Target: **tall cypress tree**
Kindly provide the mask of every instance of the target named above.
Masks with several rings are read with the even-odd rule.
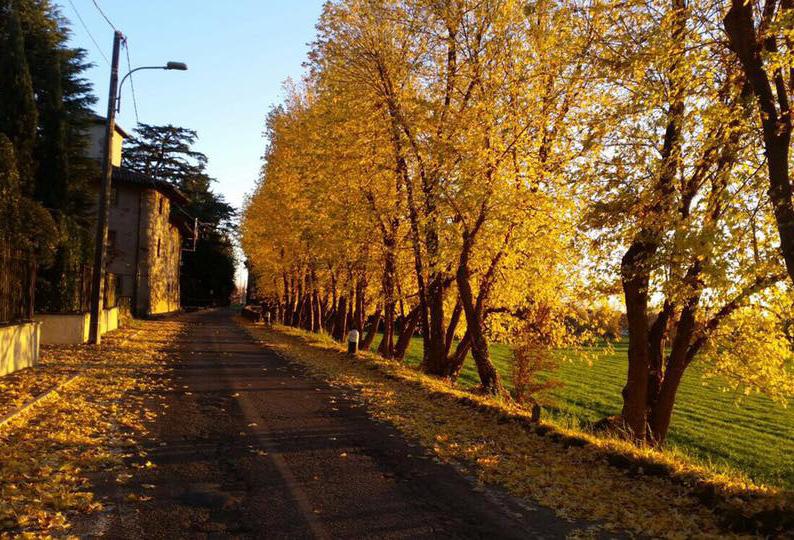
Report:
[[[19,173],[22,191],[27,194],[32,194],[35,188],[34,181],[35,168],[33,159],[38,118],[32,82],[25,49],[25,41],[18,11],[11,0],[0,0],[0,132],[4,133],[13,145],[16,167]]]
[[[48,263],[52,250],[52,242],[55,236],[55,227],[50,215],[32,196],[35,190],[35,176],[36,168],[35,153],[38,119],[38,114],[34,97],[34,88],[25,49],[24,33],[18,11],[10,0],[0,0],[0,198],[0,240],[16,251],[38,259],[39,263]]]
[[[84,157],[90,107],[95,101],[90,85],[81,75],[87,67],[84,51],[67,47],[69,27],[49,0],[0,0],[0,124],[0,128],[13,143],[18,170],[24,193],[40,203],[39,209],[46,208],[51,217],[46,218],[57,223],[55,256],[39,271],[37,309],[52,311],[67,311],[77,308],[80,268],[90,257],[93,220],[91,211],[91,185],[97,167]]]

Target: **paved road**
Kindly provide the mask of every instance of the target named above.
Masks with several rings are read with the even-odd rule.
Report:
[[[136,476],[137,487],[151,500],[119,502],[119,509],[106,521],[96,524],[109,537],[177,538],[181,537],[354,538],[420,538],[424,537],[509,538],[563,537],[572,527],[543,509],[529,509],[502,495],[477,490],[452,467],[435,463],[425,451],[389,427],[370,419],[342,390],[334,389],[257,344],[233,321],[231,312],[211,311],[182,315],[187,327],[175,345],[174,390],[165,396],[165,414],[159,418],[148,443],[153,467]]]

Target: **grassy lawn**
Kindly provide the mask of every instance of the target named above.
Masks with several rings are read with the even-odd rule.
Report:
[[[758,394],[739,399],[735,392],[723,391],[717,381],[711,379],[706,387],[695,362],[688,371],[681,385],[668,441],[671,449],[718,468],[738,470],[754,480],[794,489],[794,402],[787,410]],[[594,421],[619,412],[621,405],[620,392],[626,376],[626,344],[618,343],[611,354],[599,357],[592,365],[573,359],[563,362],[559,370],[550,375],[564,383],[562,387],[551,390],[541,399],[558,422],[580,424]],[[491,348],[492,358],[510,388],[511,356],[509,346],[494,343]],[[459,383],[464,386],[475,386],[479,381],[473,362],[469,356]],[[422,356],[421,338],[414,338],[405,357],[409,364],[418,365]]]

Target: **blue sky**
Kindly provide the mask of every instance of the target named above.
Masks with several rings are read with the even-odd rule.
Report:
[[[239,207],[245,194],[251,190],[257,177],[265,142],[262,135],[266,113],[283,98],[282,83],[287,77],[300,78],[309,42],[314,38],[314,26],[321,12],[323,0],[96,0],[108,17],[128,38],[132,66],[161,65],[170,60],[185,61],[189,71],[144,71],[136,74],[134,79],[140,122],[152,124],[172,124],[195,129],[200,137],[198,149],[209,156],[209,173],[218,179],[214,189],[223,194],[229,202]],[[109,73],[109,66],[79,20],[69,0],[54,0],[72,24],[72,44],[86,49],[95,67],[88,72],[100,100],[96,107],[100,114],[105,115]],[[113,31],[90,0],[71,0],[107,58],[111,56]],[[119,124],[130,130],[136,123],[129,81],[125,84]],[[126,58],[122,52],[122,73],[126,73]]]

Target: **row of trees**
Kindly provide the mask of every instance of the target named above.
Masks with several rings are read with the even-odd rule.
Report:
[[[381,355],[402,359],[409,337],[421,331],[424,372],[454,380],[470,352],[485,392],[503,394],[503,383],[489,356],[489,340],[508,340],[520,347],[517,360],[584,341],[577,315],[613,303],[622,291],[627,317],[629,366],[620,425],[639,440],[662,444],[668,431],[678,384],[695,358],[730,382],[783,399],[792,392],[792,348],[784,321],[790,320],[793,267],[789,95],[794,87],[794,66],[791,36],[794,7],[787,1],[704,0],[538,1],[402,0],[388,3],[342,0],[326,5],[301,85],[287,85],[287,100],[267,118],[268,145],[260,183],[244,209],[243,246],[261,290],[278,309],[279,320],[341,337],[351,324],[375,339],[367,320],[382,321]]]

